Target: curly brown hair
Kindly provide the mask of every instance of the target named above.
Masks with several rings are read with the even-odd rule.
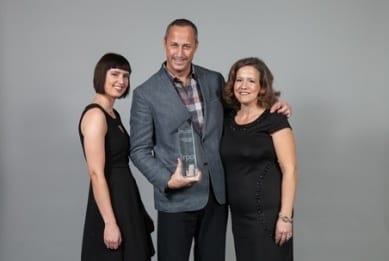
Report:
[[[224,88],[224,96],[225,102],[237,110],[241,109],[240,108],[240,102],[236,98],[234,94],[234,84],[236,79],[237,71],[241,68],[245,66],[251,66],[258,70],[260,78],[259,81],[260,87],[260,91],[258,95],[258,105],[263,108],[268,109],[277,101],[280,96],[280,92],[273,89],[273,76],[271,72],[265,63],[261,59],[254,57],[247,57],[249,58],[244,58],[237,61],[233,64],[230,70],[227,81]]]

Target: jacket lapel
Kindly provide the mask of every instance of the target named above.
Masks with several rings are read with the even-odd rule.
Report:
[[[158,74],[161,82],[158,86],[159,89],[158,92],[159,99],[163,101],[166,106],[163,108],[159,108],[162,110],[167,110],[171,112],[168,114],[174,116],[174,119],[173,119],[175,127],[181,126],[183,122],[191,118],[191,116],[186,107],[183,103],[177,92],[174,87],[171,81],[164,70],[164,68],[161,68]]]
[[[201,93],[203,101],[202,105],[203,107],[204,119],[204,123],[202,131],[204,135],[205,134],[208,116],[209,116],[209,109],[208,105],[210,97],[209,96],[209,89],[207,85],[208,81],[207,83],[206,77],[201,73],[203,72],[196,67],[195,67],[197,78],[198,85],[200,88]]]

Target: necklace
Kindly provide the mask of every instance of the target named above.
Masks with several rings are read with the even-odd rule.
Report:
[[[114,118],[115,118],[116,115],[115,114],[113,109],[109,109],[111,110],[107,110],[107,113]]]

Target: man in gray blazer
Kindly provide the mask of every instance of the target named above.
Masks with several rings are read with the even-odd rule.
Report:
[[[219,145],[222,132],[223,121],[222,91],[224,84],[224,79],[220,73],[192,64],[192,61],[198,45],[197,28],[191,21],[184,19],[177,19],[170,23],[167,28],[164,40],[164,46],[166,54],[166,60],[162,65],[160,70],[134,90],[132,103],[130,124],[131,132],[131,158],[134,164],[154,186],[155,207],[158,211],[158,261],[188,261],[192,241],[195,240],[194,250],[195,260],[204,261],[225,261],[225,241],[227,218],[227,213],[225,183],[223,168],[219,152]],[[188,125],[193,126],[194,132],[193,138],[195,143],[198,171],[197,175],[193,177],[183,177],[181,169],[178,136],[179,129]]]
[[[226,196],[224,174],[219,152],[219,145],[223,124],[223,109],[221,98],[224,79],[220,73],[192,64],[192,60],[198,45],[196,26],[190,21],[185,19],[176,19],[167,28],[164,43],[166,54],[166,60],[159,71],[134,90],[132,103],[130,124],[131,132],[131,158],[134,164],[154,186],[155,207],[158,211],[158,261],[183,261],[188,260],[193,237],[195,241],[195,251],[196,260],[223,261],[225,257],[225,239],[227,216]],[[177,161],[179,155],[178,129],[188,123],[193,125],[196,148],[197,165],[200,173],[193,177],[183,177],[181,170],[181,162]]]

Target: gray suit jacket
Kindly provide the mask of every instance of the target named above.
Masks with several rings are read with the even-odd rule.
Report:
[[[177,131],[180,126],[191,118],[190,114],[186,108],[163,67],[142,84],[134,90],[131,110],[130,127],[130,155],[134,164],[154,186],[154,194],[155,206],[157,210],[167,212],[180,212],[198,210],[204,208],[208,200],[211,182],[217,201],[222,204],[226,203],[225,179],[219,151],[219,147],[223,125],[223,109],[221,98],[224,81],[222,74],[194,65],[198,83],[200,87],[203,99],[204,119],[204,125],[201,138],[196,132],[195,139],[197,150],[197,157],[198,165],[203,174],[200,182],[190,187],[164,192],[171,174],[175,171],[179,154]]]

